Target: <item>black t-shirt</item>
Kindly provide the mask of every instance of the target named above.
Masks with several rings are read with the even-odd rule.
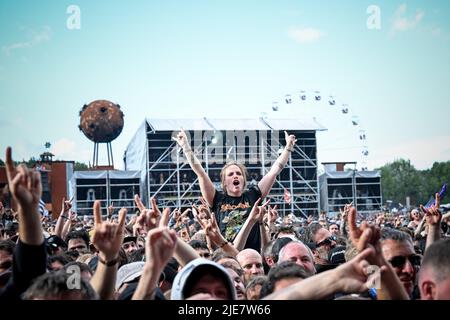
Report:
[[[254,204],[261,196],[261,192],[257,186],[253,186],[239,197],[233,197],[228,195],[223,192],[216,191],[213,202],[213,205],[212,209],[215,214],[216,219],[219,225],[221,232],[228,241],[233,241],[248,217]],[[259,252],[261,251],[261,237],[258,223],[254,225],[250,233],[244,248],[252,248]]]

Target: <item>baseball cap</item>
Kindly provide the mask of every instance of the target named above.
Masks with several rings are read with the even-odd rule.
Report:
[[[137,241],[137,237],[133,236],[128,236],[124,237],[122,244],[123,242],[123,244],[129,242],[135,242]]]
[[[344,246],[336,246],[336,247],[330,250],[329,253],[328,259],[330,263],[330,264],[337,265],[341,264],[346,262],[345,257],[345,253],[346,247]]]
[[[134,280],[142,275],[143,269],[145,262],[139,261],[138,262],[134,262],[126,264],[119,268],[117,274],[116,284],[115,287],[117,291],[123,284],[131,281]]]
[[[173,283],[171,293],[171,300],[182,300],[186,299],[184,292],[187,284],[191,280],[200,275],[205,275],[209,272],[213,272],[217,275],[220,275],[225,282],[228,290],[230,292],[231,300],[236,300],[236,292],[232,281],[225,268],[219,264],[215,262],[202,258],[198,258],[188,263],[176,276]]]

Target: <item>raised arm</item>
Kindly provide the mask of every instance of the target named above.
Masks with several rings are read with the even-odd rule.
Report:
[[[99,251],[98,259],[99,261],[96,271],[90,282],[92,286],[96,291],[101,299],[112,299],[114,294],[114,285],[116,281],[119,251],[123,240],[126,215],[127,211],[125,208],[120,209],[119,214],[119,220],[118,224],[111,221],[102,221],[101,210],[101,204],[99,200],[95,201],[93,211],[94,211],[95,231],[92,242]]]
[[[345,205],[343,210],[341,209],[339,209],[341,214],[341,222],[339,227],[341,235],[347,238],[348,237],[347,230],[347,220],[349,208],[350,208],[352,203],[351,204],[347,204]]]
[[[425,251],[432,244],[440,239],[441,223],[442,215],[439,209],[440,204],[440,200],[439,193],[436,193],[435,205],[434,205],[427,209],[421,205],[420,208],[424,212],[424,216],[428,225],[428,232],[426,240],[426,246]]]
[[[66,197],[62,197],[62,208],[55,227],[55,234],[60,237],[64,239],[63,234],[63,230],[65,223],[69,218],[69,212],[72,207],[72,205],[71,201],[66,201]]]
[[[6,153],[6,169],[9,187],[14,199],[18,202],[19,238],[24,244],[33,245],[41,245],[44,241],[41,223],[41,217],[39,213],[39,203],[42,193],[42,186],[39,172],[29,170],[26,166],[22,164],[16,170],[14,167],[11,154],[11,148],[8,147]]]
[[[46,255],[43,232],[41,224],[41,216],[39,212],[39,203],[42,193],[41,181],[39,172],[29,170],[26,166],[21,165],[16,169],[12,160],[12,152],[9,146],[6,151],[6,170],[8,183],[10,191],[14,200],[18,205],[19,236],[19,240],[14,253],[12,280],[4,288],[0,290],[0,298],[12,299],[19,300],[20,296],[31,284],[33,279],[45,273],[46,269]]]
[[[209,177],[191,148],[190,144],[186,135],[185,131],[182,129],[178,134],[176,138],[173,138],[183,150],[184,153],[192,170],[194,171],[197,176],[199,180],[200,189],[203,197],[207,202],[210,207],[212,207],[215,194],[215,189],[214,185]]]
[[[368,248],[374,249],[374,254],[367,258],[370,264],[378,266],[383,271],[381,274],[381,286],[378,290],[378,299],[383,300],[408,300],[409,298],[405,289],[390,263],[385,259],[382,252],[380,240],[381,232],[379,227],[374,226],[370,226],[364,221],[359,228],[356,224],[356,209],[351,207],[348,214],[349,232],[352,243],[360,252]]]
[[[239,251],[243,250],[246,243],[251,230],[256,223],[259,223],[264,229],[263,219],[265,212],[265,207],[269,202],[269,200],[265,202],[262,206],[259,206],[261,199],[260,197],[255,203],[248,217],[245,222],[241,228],[234,241],[233,246]]]
[[[145,249],[146,255],[146,260],[142,274],[135,292],[134,293],[132,299],[135,300],[149,300],[154,299],[156,290],[158,286],[158,281],[165,266],[173,254],[176,243],[176,234],[174,230],[170,230],[166,227],[159,227],[148,232]]]
[[[167,228],[167,225],[169,221],[170,209],[166,208],[162,214],[160,210],[157,205],[156,200],[153,196],[151,199],[152,209],[147,209],[140,200],[139,196],[136,195],[135,198],[136,203],[141,212],[141,213],[136,222],[139,226],[139,233],[148,232],[158,227],[163,227]],[[192,260],[200,257],[198,253],[189,245],[179,238],[177,236],[174,241],[175,241],[175,247],[174,256],[177,260],[183,266]]]
[[[77,214],[74,212],[70,212],[69,218],[66,220],[65,221],[60,237],[63,239],[65,239],[68,234],[71,230],[73,225],[75,225],[77,220]]]
[[[290,135],[285,131],[285,135],[286,145],[281,154],[274,163],[268,173],[259,181],[258,186],[262,194],[262,198],[265,198],[269,193],[274,183],[277,176],[282,170],[288,162],[290,154],[293,150],[297,140],[294,135]]]
[[[426,221],[426,217],[424,216],[419,224],[415,229],[414,234],[415,237],[419,236],[423,230],[425,226]]]
[[[369,264],[367,260],[369,256],[374,254],[373,249],[368,248],[349,261],[341,265],[334,269],[327,271],[318,274],[291,285],[264,298],[264,300],[316,300],[328,298],[334,294],[339,292],[346,293],[360,293],[368,290],[367,282],[368,278],[366,269]]]
[[[194,217],[200,225],[204,231],[206,236],[206,240],[210,251],[213,251],[216,247],[221,248],[225,252],[235,257],[239,252],[235,247],[224,238],[220,231],[220,229],[215,218],[215,215],[210,212],[208,206],[203,205],[197,208],[193,205],[193,210]],[[202,221],[198,216],[198,212],[202,210],[207,213],[208,218]]]

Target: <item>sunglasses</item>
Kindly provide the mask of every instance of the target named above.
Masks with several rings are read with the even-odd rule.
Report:
[[[421,256],[414,254],[411,255],[407,257],[403,256],[396,256],[389,260],[390,264],[395,268],[403,268],[405,264],[407,259],[408,259],[412,266],[420,266],[421,262]]]
[[[331,236],[321,241],[316,244],[316,247],[318,247],[326,245],[331,245],[334,240],[334,242],[338,239],[334,236]]]

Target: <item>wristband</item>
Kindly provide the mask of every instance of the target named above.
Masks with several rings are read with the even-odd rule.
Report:
[[[110,261],[107,261],[103,260],[99,255],[98,257],[98,261],[103,264],[107,266],[108,267],[115,266],[118,262],[118,258],[116,258]]]

